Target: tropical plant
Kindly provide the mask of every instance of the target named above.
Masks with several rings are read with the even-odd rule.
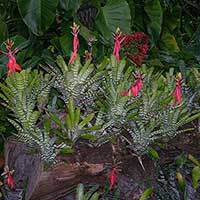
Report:
[[[43,77],[43,74],[36,71],[31,72],[29,68],[28,70],[24,70],[20,73],[15,73],[10,76],[6,79],[5,84],[0,84],[2,92],[0,95],[1,99],[4,101],[3,105],[13,112],[9,119],[10,123],[15,127],[17,131],[14,135],[27,144],[33,147],[36,145],[38,145],[43,160],[48,162],[52,162],[55,158],[56,153],[53,145],[55,141],[51,139],[48,133],[38,127],[37,123],[41,114],[41,110],[48,101],[48,97],[51,86],[52,86],[53,80],[48,74]]]
[[[129,85],[129,82],[127,82],[127,79],[131,76],[133,69],[131,68],[126,69],[126,64],[124,60],[117,62],[114,56],[111,56],[111,58],[107,64],[99,67],[99,70],[105,70],[106,72],[104,80],[102,86],[103,95],[99,97],[98,101],[97,102],[98,109],[97,122],[102,125],[102,127],[101,131],[105,134],[105,133],[110,134],[120,134],[119,129],[120,131],[121,127],[130,113],[132,107],[131,103],[133,102],[128,101],[128,97],[124,97],[124,98],[121,97],[121,93],[125,85]]]
[[[75,102],[75,105],[82,107],[86,108],[85,109],[89,108],[88,105],[91,107],[94,103],[94,102],[98,95],[98,89],[100,85],[103,74],[102,72],[98,72],[94,73],[95,69],[94,65],[89,62],[91,61],[88,61],[82,66],[79,58],[74,62],[70,65],[67,66],[64,60],[61,56],[58,56],[57,59],[58,67],[53,67],[49,66],[49,69],[47,69],[51,75],[55,77],[55,82],[54,87],[61,93],[60,97],[64,102],[66,105],[70,99],[71,98],[73,98]]]
[[[92,134],[92,132],[97,130],[100,129],[100,126],[94,125],[93,126],[91,122],[95,117],[94,113],[89,114],[86,116],[81,116],[81,109],[79,108],[75,108],[73,98],[71,98],[68,103],[67,106],[67,112],[65,117],[64,122],[55,115],[57,114],[50,113],[50,119],[57,124],[58,127],[53,129],[54,134],[60,139],[58,140],[64,141],[68,146],[69,147],[73,147],[80,138],[85,139],[96,139],[95,135]]]

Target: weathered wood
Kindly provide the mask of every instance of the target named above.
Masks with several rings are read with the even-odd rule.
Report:
[[[25,196],[26,200],[54,200],[58,199],[68,192],[79,183],[84,176],[93,176],[105,170],[103,164],[90,164],[85,162],[81,163],[65,164],[67,163],[60,163],[52,167],[45,170],[43,164],[39,155],[37,154],[30,153],[30,150],[25,144],[21,143],[12,137],[13,138],[9,138],[5,145],[5,165],[9,166],[10,170],[14,169],[14,179],[15,185],[17,189],[21,189],[26,188]],[[12,193],[11,189],[8,193]]]

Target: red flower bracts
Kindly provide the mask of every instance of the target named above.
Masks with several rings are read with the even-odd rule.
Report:
[[[178,75],[178,78],[176,80],[176,87],[173,93],[172,92],[172,96],[176,99],[174,101],[174,105],[175,107],[177,103],[179,106],[182,102],[182,95],[181,91],[182,83],[181,84],[182,76],[180,72]]]
[[[89,61],[87,60],[92,60],[92,52],[86,51],[85,52],[85,62]]]
[[[73,53],[72,53],[69,61],[68,64],[70,64],[74,61],[75,61],[77,57],[78,47],[79,43],[78,34],[80,30],[79,29],[79,25],[78,25],[74,23],[72,29],[73,32],[72,33],[74,37],[73,40]]]
[[[128,90],[123,91],[121,94],[121,96],[127,96],[128,94],[129,98],[132,94],[133,97],[137,97],[139,92],[142,90],[143,83],[142,81],[144,78],[144,74],[141,74],[137,73],[134,75],[136,79],[136,82],[133,84],[131,86]]]
[[[141,66],[142,63],[145,56],[147,55],[149,47],[149,38],[145,33],[141,32],[135,32],[128,35],[125,35],[125,38],[122,44],[122,45],[124,48],[124,54],[130,59],[134,62],[135,62],[136,65]],[[133,51],[134,49],[134,53]]]
[[[110,185],[110,189],[111,191],[114,185],[115,185],[118,172],[116,168],[111,169],[113,170],[108,174],[108,177]]]
[[[125,40],[125,36],[122,36],[122,33],[119,28],[117,28],[114,38],[114,46],[113,55],[115,55],[117,61],[120,61],[120,53],[119,55],[121,43]]]
[[[6,75],[10,76],[13,72],[19,71],[19,73],[22,69],[20,65],[16,62],[16,59],[14,55],[18,52],[18,50],[16,47],[13,51],[11,50],[14,44],[14,42],[10,40],[9,40],[5,43],[6,45],[6,49],[9,51],[7,52],[0,50],[0,52],[7,56],[8,57],[8,61],[7,65],[6,65],[8,69],[8,74]]]
[[[15,189],[14,183],[14,179],[13,179],[12,175],[14,172],[14,170],[10,171],[8,166],[6,166],[4,167],[4,171],[1,175],[1,176],[5,176],[5,177],[7,181],[8,186],[12,189]]]
[[[7,179],[7,182],[8,186],[12,188],[12,189],[16,188],[14,186],[14,182],[13,178],[9,172]]]

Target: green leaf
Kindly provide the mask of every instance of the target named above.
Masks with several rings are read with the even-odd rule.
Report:
[[[75,117],[74,121],[76,126],[78,125],[80,118],[80,108],[77,108],[75,111]]]
[[[148,31],[152,37],[155,43],[156,41],[159,37],[160,36],[162,23],[163,17],[163,13],[161,5],[159,0],[146,0],[144,8],[150,20],[150,23],[148,23]]]
[[[29,28],[35,35],[42,35],[49,27],[53,22],[56,15],[56,10],[58,2],[58,0],[17,0],[19,11],[25,23]]]
[[[152,193],[153,192],[153,188],[149,188],[147,189],[146,189],[142,195],[139,200],[147,200],[148,196],[149,198]]]
[[[51,39],[51,42],[62,55],[69,56],[71,55],[72,43],[72,35],[69,31],[69,33],[65,33],[65,34],[59,37],[55,37]]]
[[[45,119],[44,122],[44,127],[47,133],[48,132],[49,132],[51,128],[51,121],[49,119]]]
[[[80,138],[90,140],[95,140],[97,137],[91,134],[82,134],[80,137]]]
[[[166,26],[171,33],[177,28],[178,28],[180,24],[181,14],[181,7],[178,5],[175,6],[171,9],[170,9],[166,12],[164,18],[165,18],[164,22],[165,20],[164,26]]]
[[[193,162],[193,163],[199,167],[200,167],[200,163],[195,157],[190,154],[189,153],[188,158],[189,160]]]
[[[176,175],[180,189],[184,192],[185,190],[185,181],[181,173],[179,172],[177,172]]]
[[[78,184],[76,191],[76,200],[83,200],[84,198],[84,185],[80,183],[81,184]]]
[[[62,148],[60,151],[60,153],[67,154],[71,154],[75,152],[76,151],[72,148]]]
[[[99,198],[99,194],[96,192],[95,192],[90,199],[91,200],[98,200]]]
[[[57,129],[53,129],[53,133],[55,134],[64,140],[68,139],[67,138],[66,135]]]
[[[8,31],[6,23],[3,22],[1,18],[0,19],[0,43],[6,40],[8,33]]]
[[[157,151],[154,149],[150,147],[148,151],[150,156],[156,160],[159,160],[160,158]]]
[[[101,129],[101,126],[99,125],[94,125],[94,126],[87,128],[84,129],[84,131],[88,132],[95,131]]]
[[[56,124],[60,126],[60,129],[61,127],[64,131],[65,128],[61,120],[55,115],[51,113],[50,112],[50,117]]]
[[[95,22],[97,26],[97,27],[106,39],[111,39],[112,35],[112,32],[115,32],[117,27],[118,27],[122,30],[121,31],[125,33],[130,32],[131,23],[131,19],[130,10],[128,4],[125,0],[108,0],[106,4],[103,8],[100,9],[100,12],[98,17]]]
[[[180,50],[177,42],[175,37],[171,34],[167,32],[166,32],[162,35],[162,39],[161,40],[163,45],[162,46],[163,49],[167,51],[174,52],[179,52]]]
[[[95,114],[90,114],[80,122],[79,126],[82,127],[83,127],[89,122],[93,119],[94,115]]]
[[[82,0],[59,0],[60,5],[63,10],[64,8],[64,10],[69,12],[69,11],[73,12],[77,12],[76,11],[80,5],[81,1]]]
[[[91,199],[96,200],[97,197],[97,200],[98,200],[97,195],[98,194],[97,191],[99,187],[99,185],[94,185],[85,195],[85,200],[93,200]]]
[[[69,101],[67,108],[68,106],[68,112],[72,125],[74,123],[75,111],[73,98],[72,97]]]
[[[194,189],[196,189],[199,181],[200,181],[200,167],[197,166],[193,168],[192,173],[192,182]]]
[[[185,120],[184,121],[183,123],[185,124],[181,124],[179,125],[183,125],[191,122],[196,119],[200,117],[200,113],[196,113],[198,114],[195,114],[189,117]]]
[[[72,127],[72,122],[68,113],[66,116],[65,123],[66,121],[66,127],[69,129],[73,128]]]

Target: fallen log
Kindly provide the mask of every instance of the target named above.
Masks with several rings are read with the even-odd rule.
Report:
[[[62,162],[55,165],[45,170],[39,154],[33,153],[30,152],[30,148],[26,145],[19,142],[16,138],[10,137],[5,144],[5,148],[4,152],[5,156],[5,165],[8,165],[10,170],[14,170],[14,174],[13,176],[16,190],[25,190],[25,200],[54,200],[59,199],[68,193],[86,176],[94,176],[100,174],[104,169],[104,163],[94,164],[85,162],[75,163],[67,163]],[[7,194],[17,192],[9,189],[7,192]],[[11,200],[17,200],[20,198],[16,197],[17,198]]]

